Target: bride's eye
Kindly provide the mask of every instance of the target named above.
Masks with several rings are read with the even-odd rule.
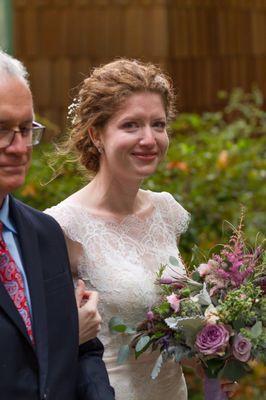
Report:
[[[122,129],[128,131],[133,131],[138,129],[138,123],[134,121],[128,121],[122,124]]]
[[[152,125],[156,130],[161,132],[165,130],[166,128],[166,122],[163,120],[156,120],[158,121],[154,121],[154,123]]]

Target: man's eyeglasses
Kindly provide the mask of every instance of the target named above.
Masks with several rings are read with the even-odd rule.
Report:
[[[16,133],[20,133],[23,140],[26,146],[31,147],[29,146],[34,146],[39,144],[43,133],[44,133],[45,129],[45,127],[37,122],[34,122],[29,126],[22,127],[18,129],[11,129],[1,128],[0,126],[0,149],[3,149],[9,146],[10,146],[13,141],[16,134]]]

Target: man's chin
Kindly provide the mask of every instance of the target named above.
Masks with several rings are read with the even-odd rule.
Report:
[[[14,191],[20,188],[25,182],[25,176],[23,175],[24,176],[18,175],[20,176],[12,176],[12,179],[10,176],[10,179],[2,179],[4,178],[0,177],[0,189],[2,192],[9,193]]]

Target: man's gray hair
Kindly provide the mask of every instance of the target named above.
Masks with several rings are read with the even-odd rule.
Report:
[[[0,49],[0,79],[4,76],[2,75],[7,75],[11,77],[16,77],[22,79],[29,87],[28,74],[28,73],[25,67],[21,62]]]

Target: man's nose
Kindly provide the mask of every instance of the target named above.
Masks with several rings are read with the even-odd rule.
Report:
[[[28,147],[20,132],[21,131],[16,131],[16,132],[12,141],[8,147],[4,150],[8,153],[23,154],[27,153],[28,149]]]
[[[148,145],[152,146],[156,143],[155,136],[153,130],[150,126],[144,126],[142,132],[142,137],[140,143],[143,145]]]

